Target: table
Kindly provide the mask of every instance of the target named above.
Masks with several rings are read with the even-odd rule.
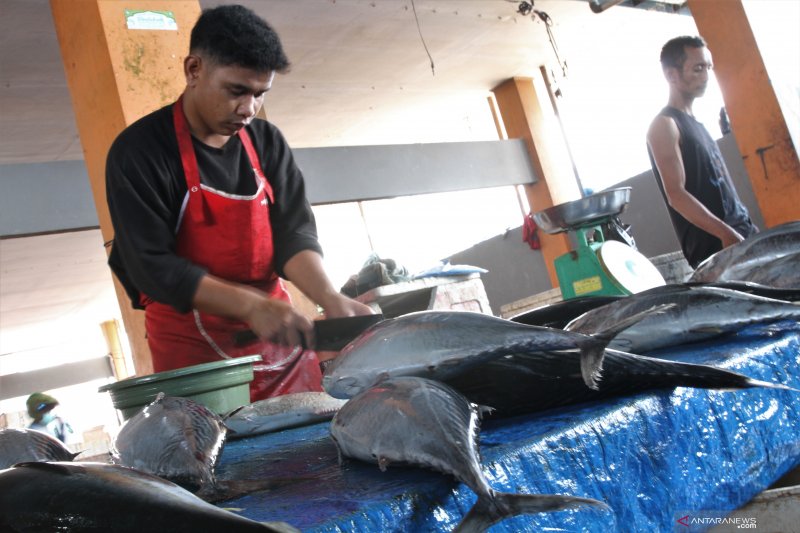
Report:
[[[605,500],[614,512],[579,510],[516,517],[495,525],[490,531],[588,531],[592,532],[673,531],[679,518],[724,514],[742,505],[800,463],[800,392],[769,389],[753,389],[733,392],[680,388],[670,391],[657,391],[507,419],[485,421],[481,434],[482,465],[491,485],[498,490],[531,493],[562,493]],[[283,520],[304,531],[325,532],[360,531],[450,531],[476,500],[473,491],[442,474],[414,468],[392,468],[383,473],[374,465],[350,461],[340,467],[327,423],[228,442],[217,471],[220,479],[270,478],[281,486],[218,504],[258,521]],[[756,378],[800,388],[800,323],[784,321],[770,326],[750,326],[731,338],[658,352],[661,357],[713,364]],[[674,531],[700,531],[687,528]]]

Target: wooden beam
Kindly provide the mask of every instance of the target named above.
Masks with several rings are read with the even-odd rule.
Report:
[[[185,85],[182,63],[188,49],[190,32],[201,11],[198,0],[137,0],[129,3],[116,0],[49,0],[54,20],[72,103],[103,239],[107,243],[112,240],[114,234],[106,201],[105,184],[105,166],[106,154],[116,136],[129,124],[176,99]],[[153,367],[145,337],[143,312],[132,310],[128,297],[115,279],[115,286],[125,328],[131,344],[136,374],[140,375],[152,373]],[[151,16],[150,30],[132,27],[137,13],[140,21]],[[159,20],[168,21],[171,16],[175,29],[155,29]]]
[[[526,196],[533,212],[537,212],[581,197],[571,161],[543,79],[537,78],[512,78],[492,89],[509,139],[520,138],[525,141],[535,173],[540,178],[537,183],[525,186]],[[558,279],[555,271],[554,262],[556,258],[570,251],[571,245],[566,233],[551,235],[540,232],[541,249],[553,288],[558,286]]]
[[[786,222],[800,219],[800,162],[782,111],[775,93],[741,0],[689,0],[688,5],[700,33],[704,38],[712,55],[715,74],[720,86],[731,126],[767,228]]]

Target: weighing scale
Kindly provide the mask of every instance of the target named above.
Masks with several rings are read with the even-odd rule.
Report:
[[[663,276],[647,258],[629,245],[616,240],[605,240],[603,226],[611,223],[622,212],[629,202],[631,187],[623,187],[600,192],[575,201],[560,204],[533,214],[534,221],[546,233],[574,232],[577,245],[575,249],[555,259],[554,263],[562,296],[566,300],[579,297],[601,295],[628,295],[666,284]]]

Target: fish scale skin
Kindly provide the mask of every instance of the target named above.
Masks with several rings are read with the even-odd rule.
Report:
[[[71,461],[76,455],[63,445],[60,441],[49,435],[35,430],[10,428],[0,430],[0,469],[7,468],[17,463],[32,461]]]
[[[716,287],[693,286],[678,284],[654,288],[588,311],[568,324],[565,329],[590,335],[603,330],[625,318],[657,305],[668,303],[676,304],[659,316],[647,317],[618,334],[609,344],[610,348],[638,353],[674,345],[709,339],[725,332],[735,332],[747,325],[762,322],[790,319],[800,320],[800,305],[729,289]]]
[[[347,399],[377,382],[389,367],[390,375],[413,375],[441,379],[450,368],[477,363],[503,354],[529,350],[533,351],[577,349],[600,342],[591,337],[578,333],[516,323],[489,315],[471,312],[437,311],[422,311],[383,321],[372,327],[344,348],[336,359],[324,370],[323,387],[331,396]]]
[[[279,523],[272,525],[258,523],[207,503],[184,489],[163,479],[122,466],[94,463],[26,463],[0,472],[0,531],[38,532],[67,531],[87,531],[125,533],[138,533],[162,531],[173,533],[195,533],[207,531],[233,533],[264,531],[298,532],[287,524]]]
[[[236,409],[224,417],[225,424],[231,431],[227,438],[238,438],[305,425],[331,419],[346,401],[333,398],[324,392],[302,392],[284,395],[255,402]]]
[[[706,282],[735,280],[735,274],[755,269],[773,259],[777,259],[790,253],[800,251],[800,221],[792,221],[773,227],[749,237],[741,242],[725,248],[710,257],[700,264],[690,278],[691,282]]]
[[[446,385],[423,378],[405,377],[388,380],[352,399],[339,410],[331,425],[331,434],[342,455],[373,463],[384,457],[393,462],[418,465],[453,475],[478,494],[488,495],[493,493],[481,472],[477,446],[477,435],[479,420],[477,409],[461,395]]]
[[[484,409],[470,403],[464,396],[443,383],[418,377],[399,377],[386,380],[350,400],[337,414],[331,425],[331,435],[341,455],[379,464],[382,457],[433,469],[452,475],[465,484],[477,494],[478,499],[454,530],[463,533],[484,531],[493,524],[512,516],[588,506],[608,510],[607,504],[596,500],[563,495],[550,495],[507,493],[492,490],[482,472],[477,445],[479,415]]]
[[[223,447],[227,431],[221,418],[200,404],[186,398],[161,396],[126,422],[115,439],[112,448],[112,459],[114,463],[139,469],[175,482],[195,491],[203,486],[213,484],[215,467]]]

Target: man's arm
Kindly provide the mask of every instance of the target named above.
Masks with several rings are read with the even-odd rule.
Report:
[[[288,302],[268,297],[265,293],[248,286],[228,281],[206,273],[200,281],[192,302],[193,307],[199,311],[245,322],[259,337],[280,344],[291,346],[303,345],[311,346],[313,342],[313,326],[311,321],[291,306]]]
[[[666,197],[671,207],[683,216],[687,221],[710,234],[720,238],[723,248],[744,240],[741,235],[706,208],[700,201],[688,192],[685,187],[685,172],[679,143],[680,137],[677,126],[672,118],[659,115],[653,120],[647,135],[647,140],[663,184]]]
[[[337,291],[333,286],[324,269],[321,255],[314,250],[303,250],[290,258],[284,265],[284,271],[288,280],[294,284],[308,297],[323,308],[327,318],[335,318],[361,315],[374,314],[369,306],[351,299]]]

